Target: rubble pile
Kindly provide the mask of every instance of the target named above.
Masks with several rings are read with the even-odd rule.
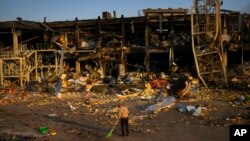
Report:
[[[222,89],[209,89],[201,86],[198,80],[189,75],[181,75],[170,78],[172,77],[149,78],[139,76],[129,75],[125,78],[115,82],[111,79],[106,82],[101,79],[102,78],[94,79],[87,77],[79,79],[68,78],[64,77],[62,88],[66,88],[66,89],[59,89],[60,97],[43,88],[43,91],[38,91],[26,89],[13,89],[1,87],[0,94],[0,105],[5,106],[19,104],[25,105],[31,110],[43,108],[43,111],[47,113],[46,117],[54,119],[61,117],[76,119],[79,115],[84,116],[88,116],[96,126],[112,126],[118,118],[117,114],[118,110],[117,103],[125,103],[128,105],[131,112],[131,116],[129,122],[132,132],[139,132],[143,133],[156,132],[155,129],[150,126],[144,126],[142,121],[155,119],[159,114],[174,111],[183,113],[183,117],[174,121],[165,121],[174,124],[181,124],[179,123],[190,124],[199,120],[199,124],[207,124],[211,126],[228,126],[232,123],[237,124],[244,124],[249,122],[249,116],[247,116],[245,112],[239,111],[237,116],[233,116],[233,113],[223,116],[223,118],[216,118],[216,115],[220,115],[221,108],[219,102],[227,103],[224,106],[237,109],[243,106],[249,105],[249,93]],[[70,134],[77,134],[80,136],[90,137],[91,132],[86,129],[86,134],[81,132],[82,129],[71,129],[66,131]],[[67,88],[67,86],[73,87],[71,86],[77,83],[84,89],[78,91]]]
[[[250,90],[250,62],[243,62],[245,63],[241,64],[231,67],[231,69],[229,69],[228,78],[229,76],[230,87],[234,89],[244,90],[246,91]]]

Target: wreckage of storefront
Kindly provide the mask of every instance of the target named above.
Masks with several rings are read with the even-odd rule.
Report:
[[[33,82],[39,81],[52,82],[57,81],[66,74],[68,78],[76,79],[84,75],[89,75],[92,79],[104,78],[110,76],[114,77],[125,75],[130,72],[137,72],[143,74],[152,72],[157,73],[164,72],[170,75],[177,73],[187,72],[197,76],[205,86],[212,84],[223,84],[227,85],[228,78],[227,71],[228,71],[227,64],[239,64],[248,59],[243,54],[249,54],[250,46],[250,15],[228,10],[220,10],[218,6],[204,6],[202,10],[202,5],[197,2],[195,8],[190,11],[186,9],[144,9],[143,14],[136,17],[116,17],[116,13],[103,12],[101,17],[94,19],[80,20],[76,17],[74,21],[65,21],[47,22],[45,17],[43,22],[28,21],[18,17],[16,21],[8,21],[0,22],[0,84],[3,86],[26,86]]]

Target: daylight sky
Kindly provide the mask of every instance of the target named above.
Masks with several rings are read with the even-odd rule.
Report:
[[[138,16],[138,11],[148,8],[186,8],[190,9],[194,0],[0,0],[0,21],[9,21],[16,20],[16,17],[21,17],[25,20],[39,21],[43,21],[43,18],[46,17],[47,21],[55,21],[74,20],[77,16],[79,20],[80,19],[94,19],[102,15],[102,11],[107,11],[111,12],[116,11],[117,17],[120,17],[122,13],[125,17]],[[223,4],[222,9],[225,9],[244,12],[250,13],[250,0],[223,0]]]

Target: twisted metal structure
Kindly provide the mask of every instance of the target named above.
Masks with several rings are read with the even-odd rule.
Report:
[[[221,22],[220,7],[223,1],[217,0],[194,0],[194,4],[192,8],[191,19],[192,41],[192,48],[197,71],[199,77],[205,87],[209,87],[207,86],[210,85],[223,86],[221,85],[227,86],[227,74],[226,69],[227,63],[226,65],[227,56],[225,55],[225,51],[223,47],[221,36],[222,32],[221,27]]]

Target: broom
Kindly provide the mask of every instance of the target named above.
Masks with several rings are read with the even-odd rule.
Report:
[[[116,122],[114,125],[111,130],[107,133],[106,138],[108,138],[112,137],[112,132],[113,134],[114,129],[116,126],[118,122],[118,118]]]

